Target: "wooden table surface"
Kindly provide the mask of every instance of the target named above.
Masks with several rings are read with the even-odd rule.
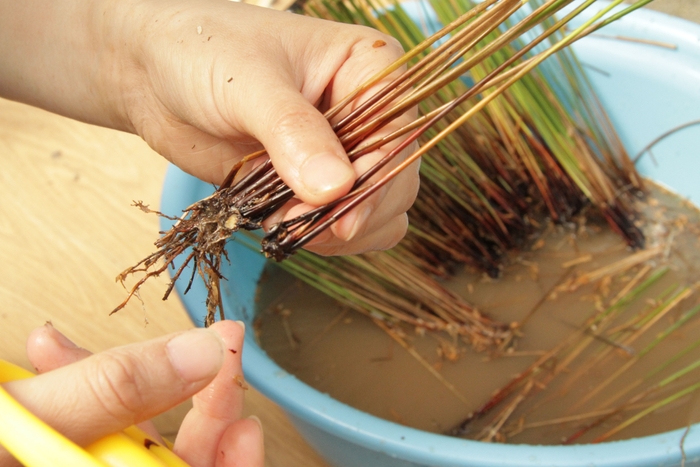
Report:
[[[164,302],[160,299],[167,280],[154,280],[142,289],[143,306],[135,299],[123,310],[111,317],[108,312],[125,297],[125,291],[113,280],[118,273],[151,252],[158,230],[157,218],[130,206],[134,199],[157,207],[167,164],[138,137],[81,123],[20,104],[0,99],[0,316],[0,357],[30,369],[24,350],[24,341],[31,330],[49,321],[76,343],[95,352],[189,328],[192,324],[176,295]],[[251,388],[247,395],[246,412],[260,417],[264,425],[267,467],[323,467],[327,465],[300,437],[276,405]],[[652,7],[700,22],[700,0],[657,0]],[[168,436],[174,435],[187,408],[185,404],[155,419],[160,431]]]
[[[175,293],[167,302],[160,299],[167,279],[156,280],[144,287],[142,292],[143,304],[134,299],[123,311],[109,317],[109,312],[125,298],[125,290],[113,280],[117,274],[151,252],[158,233],[158,219],[130,206],[134,199],[157,207],[167,163],[138,137],[81,123],[15,102],[0,99],[0,312],[0,357],[31,369],[24,351],[25,340],[32,329],[49,321],[76,343],[95,352],[189,328],[193,326]],[[261,417],[265,434],[267,465],[273,467],[323,467],[327,465],[299,436],[276,405],[252,389],[247,393],[246,412]],[[176,432],[189,404],[183,405],[155,419],[159,430],[170,437]]]

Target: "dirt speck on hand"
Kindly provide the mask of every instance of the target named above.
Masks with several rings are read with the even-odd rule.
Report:
[[[240,387],[245,390],[248,390],[249,388],[242,375],[236,375],[234,378],[235,383]]]

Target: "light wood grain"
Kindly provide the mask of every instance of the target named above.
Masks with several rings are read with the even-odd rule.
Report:
[[[147,284],[142,292],[143,305],[136,299],[116,315],[109,316],[109,312],[124,299],[125,290],[113,280],[117,274],[151,252],[158,230],[158,219],[130,206],[134,199],[157,207],[167,163],[138,137],[81,123],[13,102],[0,99],[0,292],[0,357],[29,368],[24,349],[26,337],[32,329],[49,321],[79,345],[95,352],[190,328],[192,324],[176,296],[164,302],[161,298],[166,282],[165,277]],[[251,388],[248,394],[246,412],[261,417],[265,431],[268,467],[322,467],[327,466],[299,436],[276,405]],[[160,431],[173,436],[189,406],[184,404],[155,420]]]
[[[700,23],[700,0],[655,0],[647,6],[650,9],[686,19],[693,22]]]

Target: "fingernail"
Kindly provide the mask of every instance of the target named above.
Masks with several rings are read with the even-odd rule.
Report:
[[[300,168],[300,180],[308,192],[320,194],[337,188],[338,186],[343,185],[350,179],[354,179],[355,175],[354,171],[350,165],[331,153],[321,153],[308,158]]]
[[[279,211],[279,210],[271,214],[266,220],[266,224],[264,225],[269,225],[270,227],[271,228],[283,221],[285,213],[286,212]]]
[[[368,219],[373,211],[372,206],[364,206],[359,213],[356,218],[352,228],[345,240],[348,241],[352,240],[366,223]]]
[[[166,351],[173,367],[186,382],[196,382],[217,374],[223,363],[223,343],[215,332],[204,329],[195,329],[186,332],[172,339],[166,346]]]
[[[242,327],[244,332],[245,332],[246,328],[246,323],[240,320],[236,320],[238,321],[235,321],[238,325]]]
[[[50,323],[47,323],[46,326],[49,330],[50,335],[60,347],[67,349],[78,349],[79,347],[59,331]]]
[[[263,426],[261,421],[258,417],[254,415],[251,415],[248,417],[247,418],[255,421],[259,426],[262,432],[263,430]]]

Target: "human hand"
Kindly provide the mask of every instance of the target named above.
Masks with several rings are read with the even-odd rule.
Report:
[[[244,328],[233,321],[222,321],[206,329],[198,329],[109,350],[95,355],[75,345],[49,324],[32,332],[27,343],[28,358],[40,374],[33,378],[6,383],[2,386],[16,399],[31,411],[77,444],[84,446],[100,438],[136,424],[159,440],[158,434],[148,420],[193,396],[193,408],[184,419],[174,446],[174,452],[193,467],[245,465],[252,467],[264,467],[262,428],[256,418],[242,418],[244,390],[237,382],[242,375],[241,360]],[[0,447],[0,466],[18,465],[7,452]]]
[[[71,93],[55,92],[42,98],[34,94],[15,97],[79,119],[137,133],[157,151],[189,173],[211,183],[220,183],[233,165],[245,155],[265,146],[280,177],[293,189],[297,197],[268,222],[266,226],[328,202],[348,192],[356,177],[382,157],[388,148],[370,154],[351,164],[322,112],[400,56],[403,51],[395,40],[369,28],[335,23],[223,0],[139,0],[123,1],[95,0],[68,8],[74,16],[83,11],[89,17],[58,21],[64,11],[47,12],[51,22],[36,33],[65,43],[66,24],[87,25],[72,42],[76,50],[60,50],[55,54],[74,66],[62,72],[63,63],[46,63],[43,69],[52,70],[51,88],[71,86]],[[406,211],[415,199],[419,183],[416,163],[306,247],[321,254],[346,254],[391,247],[404,236],[407,226]],[[36,18],[23,29],[13,17],[14,32],[37,29]],[[77,74],[76,69],[83,71],[73,81],[53,82],[67,73]],[[385,132],[411,120],[414,115],[405,115]],[[38,50],[16,52],[13,48],[8,54],[20,54],[24,60]],[[400,162],[400,156],[373,179],[375,180]],[[23,74],[38,80],[40,70]],[[84,75],[90,75],[90,81],[74,83]],[[372,95],[371,89],[357,100],[361,101]],[[387,43],[381,47],[373,46],[379,41]],[[53,44],[41,44],[40,51]],[[7,8],[23,8],[12,3]]]
[[[343,149],[326,120],[314,105],[323,110],[331,106],[401,55],[402,50],[396,41],[370,29],[338,24],[242,4],[213,1],[191,3],[185,0],[162,6],[145,0],[140,20],[144,33],[135,54],[143,61],[142,82],[132,88],[146,91],[135,96],[125,91],[130,123],[153,147],[183,169],[205,180],[219,183],[234,163],[262,144],[267,150],[279,175],[299,197],[266,223],[269,225],[335,199],[349,190],[355,178],[376,162],[387,150],[379,151],[356,162],[352,168]],[[407,223],[405,213],[415,197],[418,184],[417,172],[407,173],[333,227],[332,233],[316,240],[313,250],[325,254],[343,254],[393,246],[405,233]],[[378,48],[372,45],[381,40],[388,44]]]

